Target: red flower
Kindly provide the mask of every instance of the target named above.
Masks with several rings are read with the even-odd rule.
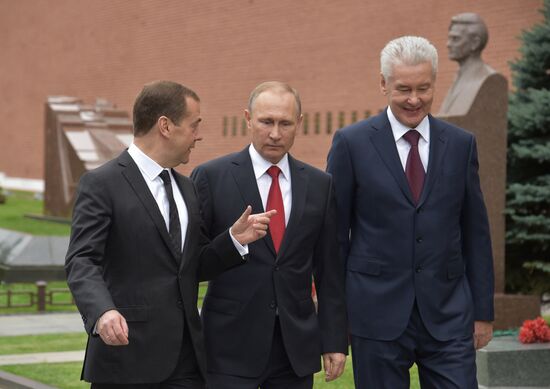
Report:
[[[546,322],[541,316],[533,320],[526,320],[520,329],[519,334],[519,338],[520,342],[525,343],[550,342],[550,328]]]

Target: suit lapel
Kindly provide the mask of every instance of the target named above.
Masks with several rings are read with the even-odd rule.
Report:
[[[304,209],[308,186],[308,176],[305,172],[304,166],[301,162],[288,155],[291,178],[292,206],[289,219],[277,258],[277,260],[284,255],[286,249],[292,236],[296,236],[300,227],[300,222]]]
[[[429,159],[425,183],[418,204],[418,208],[424,203],[433,187],[435,180],[438,175],[440,168],[442,164],[447,144],[444,134],[445,129],[444,124],[441,120],[434,119],[430,114],[429,118],[430,124],[430,142]]]
[[[152,194],[136,164],[126,150],[119,156],[118,163],[124,167],[122,173],[134,191],[136,195],[148,213],[167,247],[173,255],[175,259],[178,259],[177,255],[174,250],[164,219]]]
[[[262,202],[249,153],[248,146],[245,149],[235,155],[235,157],[232,161],[232,167],[231,172],[236,182],[238,190],[246,205],[252,205],[252,213],[258,213],[265,212]],[[272,239],[269,233],[261,240],[265,243],[270,251],[275,255],[275,251]]]
[[[389,120],[388,121],[386,110],[374,118],[372,125],[375,131],[372,132],[370,138],[380,157],[396,181],[400,189],[411,204],[415,204],[399,155]]]

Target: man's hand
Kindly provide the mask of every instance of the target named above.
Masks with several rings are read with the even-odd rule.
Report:
[[[493,326],[492,322],[480,321],[475,321],[474,326],[474,345],[476,350],[485,347],[489,342],[492,338],[493,334]]]
[[[328,382],[336,379],[341,376],[344,370],[346,359],[346,355],[342,353],[326,353],[322,355],[323,359],[323,365],[325,373],[325,381]]]
[[[116,310],[108,310],[99,319],[97,323],[97,332],[105,344],[112,346],[121,346],[129,344],[128,335],[128,327],[125,318]]]
[[[267,212],[251,215],[252,208],[249,204],[244,212],[231,228],[231,233],[236,240],[242,245],[246,245],[264,237],[267,233],[269,223],[272,216],[276,214],[276,210],[272,210]]]

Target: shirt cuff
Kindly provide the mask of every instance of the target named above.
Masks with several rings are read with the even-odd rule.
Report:
[[[237,250],[242,257],[243,257],[249,254],[248,246],[247,244],[243,246],[235,239],[231,231],[231,227],[229,230],[229,234],[234,245]]]

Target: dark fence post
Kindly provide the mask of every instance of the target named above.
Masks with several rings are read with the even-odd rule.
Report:
[[[46,290],[47,282],[45,281],[38,281],[36,282],[37,290],[37,310],[40,312],[45,312],[46,308]]]

